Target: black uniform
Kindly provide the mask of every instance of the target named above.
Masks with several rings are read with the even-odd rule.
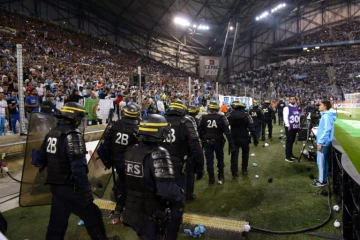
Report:
[[[277,105],[276,110],[278,114],[278,122],[279,126],[283,124],[283,110],[286,105],[284,102],[285,101],[280,100]]]
[[[238,178],[238,162],[239,148],[243,149],[242,150],[242,173],[247,174],[249,154],[250,147],[249,146],[249,130],[253,138],[255,146],[258,146],[258,141],[251,116],[247,113],[246,113],[244,108],[236,108],[231,114],[228,118],[231,128],[231,132],[235,147],[235,150],[231,154],[231,169],[233,178]]]
[[[199,138],[196,125],[192,117],[187,115],[183,116],[180,112],[172,110],[173,103],[171,103],[169,109],[165,115],[167,122],[171,124],[171,132],[168,138],[166,138],[162,146],[167,149],[171,156],[175,175],[175,180],[178,186],[184,190],[188,194],[186,187],[187,185],[186,169],[187,167],[191,168],[194,163],[196,171],[200,176],[203,173],[204,161],[203,153],[199,142]],[[176,211],[172,211],[169,223],[168,232],[167,237],[171,236],[170,239],[176,239],[181,221],[182,213],[177,213]],[[193,193],[193,189],[190,189],[189,196]]]
[[[254,107],[250,109],[249,114],[251,117],[253,121],[253,125],[256,133],[256,138],[259,139],[260,139],[260,134],[262,126],[263,118],[264,120],[264,115],[261,109],[257,106],[252,106]]]
[[[163,235],[167,226],[167,220],[169,217],[168,208],[171,207],[172,211],[182,212],[184,204],[185,198],[183,191],[176,184],[174,171],[170,155],[166,149],[160,147],[155,143],[151,144],[141,143],[129,148],[125,155],[127,191],[126,206],[122,215],[124,223],[131,226],[137,233],[140,239],[162,239],[161,235]]]
[[[138,120],[124,117],[116,122],[111,126],[107,128],[104,140],[104,147],[105,152],[109,153],[108,157],[115,168],[118,176],[116,181],[116,185],[113,189],[115,197],[117,204],[116,211],[121,211],[125,205],[126,193],[125,168],[124,157],[127,148],[137,143],[136,134],[138,130]]]
[[[201,179],[203,174],[198,171],[197,171],[196,162],[194,161],[189,161],[186,168],[186,178],[187,176],[186,185],[186,200],[193,200],[196,198],[196,194],[194,194],[195,174],[197,172],[197,178],[198,180]],[[192,117],[196,124],[197,127],[199,119],[195,117],[198,113],[198,108],[194,106],[190,106],[189,112],[189,116]]]
[[[102,219],[102,214],[99,208],[94,204],[89,182],[87,176],[87,162],[85,157],[86,151],[85,143],[82,135],[76,126],[65,123],[61,123],[60,125],[50,131],[45,138],[41,148],[36,155],[38,162],[43,162],[47,169],[47,175],[46,184],[51,184],[52,202],[50,217],[46,239],[53,240],[59,239],[64,239],[65,233],[71,212],[81,218],[84,222],[88,233],[93,240],[102,239],[107,239],[104,225]]]
[[[269,139],[272,139],[272,128],[273,128],[272,124],[272,120],[273,120],[275,116],[275,112],[274,111],[270,106],[270,105],[265,103],[261,108],[264,115],[262,125],[262,133],[261,131],[262,139],[260,140],[265,141],[265,132],[266,124],[268,127],[268,135]]]
[[[229,147],[233,147],[233,141],[230,130],[229,126],[229,122],[225,116],[220,114],[216,111],[211,111],[206,115],[202,116],[199,121],[199,127],[198,129],[200,137],[204,145],[207,168],[209,175],[209,183],[212,184],[215,182],[214,173],[214,150],[218,162],[217,166],[219,170],[219,181],[224,181],[224,155],[223,148],[225,141],[223,134],[225,134],[227,138],[229,143]]]

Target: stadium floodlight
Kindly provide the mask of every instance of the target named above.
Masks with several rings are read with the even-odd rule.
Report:
[[[310,50],[307,50],[307,52],[310,52]]]
[[[177,17],[175,17],[174,22],[179,25],[182,26],[186,26],[184,27],[190,26],[190,22],[187,20],[183,18]]]
[[[285,3],[280,3],[282,4],[278,4],[276,7],[272,8],[270,12],[272,13],[270,14],[272,14],[278,11],[278,10],[283,8],[287,6],[286,5]],[[269,15],[269,12],[267,11],[261,14],[261,15],[256,17],[256,19],[255,17],[256,21],[258,21],[264,18]]]
[[[316,46],[315,49],[320,49],[320,47],[318,46]]]
[[[199,25],[197,29],[202,30],[209,30],[209,26],[204,25],[200,25],[200,27]]]
[[[309,49],[306,47],[302,49],[305,51]]]
[[[229,30],[230,29],[232,31],[234,29],[233,26],[230,26]]]
[[[196,28],[198,26],[195,24],[194,23],[193,28]]]

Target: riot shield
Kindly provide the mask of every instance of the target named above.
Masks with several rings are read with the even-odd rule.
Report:
[[[91,187],[92,192],[99,198],[103,197],[105,191],[110,180],[112,176],[112,170],[106,162],[110,159],[100,159],[101,153],[101,149],[104,142],[104,137],[106,132],[111,125],[110,123],[105,130],[100,140],[99,140],[95,149],[88,149],[90,141],[87,144],[87,150],[90,157],[88,164],[88,171],[89,169],[88,177]],[[105,163],[108,167],[103,164]]]
[[[50,189],[49,185],[44,185],[47,175],[46,169],[40,172],[38,168],[31,164],[32,157],[32,149],[38,150],[41,146],[44,139],[46,135],[52,128],[56,127],[58,120],[55,116],[47,114],[41,113],[31,113],[29,118],[28,131],[27,141],[26,143],[24,160],[22,177],[21,182],[19,201],[19,205],[23,207],[27,206],[31,206],[46,205],[51,204],[51,196]]]

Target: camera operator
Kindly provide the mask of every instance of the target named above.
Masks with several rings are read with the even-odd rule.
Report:
[[[316,104],[310,113],[310,117],[311,123],[310,127],[312,128],[319,125],[319,123],[321,116],[319,108],[320,105]]]

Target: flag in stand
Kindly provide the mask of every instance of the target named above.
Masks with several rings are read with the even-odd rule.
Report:
[[[100,99],[97,99],[85,98],[85,107],[84,105],[85,110],[88,114],[88,120],[97,120],[97,113],[99,110],[99,105]]]

